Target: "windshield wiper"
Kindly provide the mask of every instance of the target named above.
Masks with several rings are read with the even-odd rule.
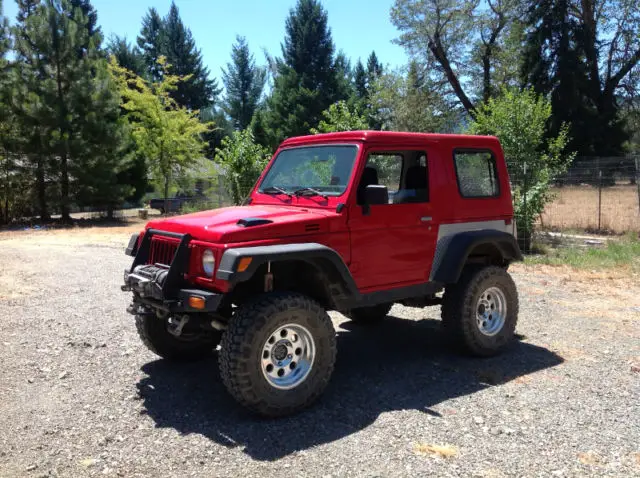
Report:
[[[328,196],[324,194],[316,189],[309,187],[303,187],[292,192],[297,196],[319,196],[325,199],[328,199]]]
[[[289,196],[287,197],[292,197],[292,194],[285,190],[276,186],[269,186],[259,192],[266,194],[272,195],[283,194]]]

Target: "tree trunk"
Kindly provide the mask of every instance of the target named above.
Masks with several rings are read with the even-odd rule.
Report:
[[[61,159],[61,163],[60,167],[61,169],[60,175],[61,173],[61,217],[62,221],[66,222],[71,220],[70,214],[69,201],[69,186],[68,163],[68,159],[65,153]]]
[[[44,163],[44,159],[42,155],[39,155],[37,160],[36,177],[36,184],[38,204],[38,210],[41,220],[49,220],[50,218],[47,207],[46,194],[45,172]]]
[[[464,91],[455,73],[452,68],[448,58],[437,34],[436,37],[429,42],[428,46],[434,56],[443,69],[448,81],[454,92],[469,115],[474,119],[476,116],[475,107]]]

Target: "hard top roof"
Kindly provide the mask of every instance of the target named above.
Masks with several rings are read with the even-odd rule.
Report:
[[[408,143],[437,142],[444,140],[459,142],[461,146],[479,146],[479,143],[490,144],[494,144],[498,141],[496,137],[490,136],[480,136],[456,134],[421,133],[379,131],[349,131],[347,132],[342,132],[302,136],[289,138],[282,142],[283,147],[333,142],[362,142],[385,143],[391,145],[400,145]]]

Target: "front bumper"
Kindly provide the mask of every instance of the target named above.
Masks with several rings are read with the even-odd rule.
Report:
[[[222,300],[222,295],[206,290],[191,287],[184,279],[189,262],[189,244],[191,237],[187,234],[177,234],[158,230],[148,229],[139,245],[137,243],[137,236],[132,237],[125,253],[135,256],[132,266],[124,271],[124,285],[120,288],[124,291],[132,291],[134,295],[134,302],[128,311],[135,314],[140,304],[169,313],[211,313],[217,310]],[[147,264],[151,239],[155,235],[179,238],[180,242],[170,266],[158,264]],[[201,299],[200,304],[204,303],[204,307],[195,308],[190,305],[189,298],[195,298]]]

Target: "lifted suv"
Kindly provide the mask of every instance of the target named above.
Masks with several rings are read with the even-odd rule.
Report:
[[[443,328],[454,343],[473,355],[490,356],[502,350],[513,337],[518,313],[518,292],[506,269],[511,262],[522,259],[516,240],[509,180],[499,140],[489,137],[363,131],[292,138],[283,142],[256,184],[245,206],[225,208],[150,222],[141,234],[132,236],[126,253],[136,258],[125,272],[123,290],[134,292],[128,311],[135,316],[139,336],[149,349],[166,359],[195,359],[211,354],[219,344],[220,373],[227,389],[238,402],[261,415],[276,416],[290,414],[310,405],[322,393],[332,374],[336,357],[335,331],[326,310],[335,310],[360,323],[372,323],[385,318],[394,302],[417,308],[441,304]]]

